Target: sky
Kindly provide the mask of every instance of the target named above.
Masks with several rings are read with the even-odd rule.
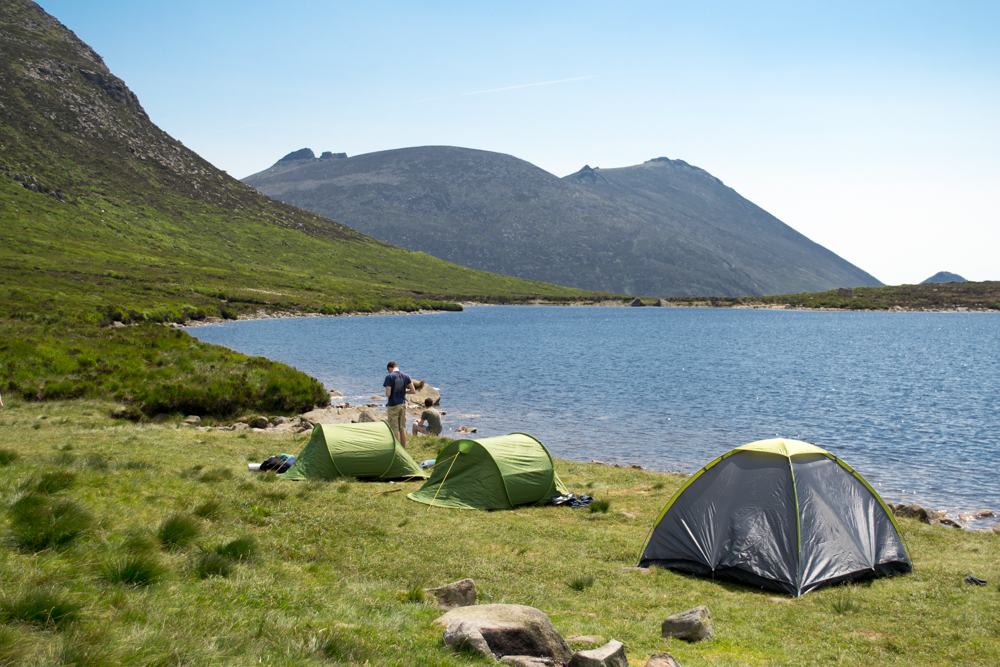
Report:
[[[43,0],[39,3],[103,56],[110,69],[133,89],[154,122],[218,167],[239,178],[261,171],[289,152],[305,147],[354,155],[408,146],[451,145],[508,153],[560,176],[591,167],[624,167],[665,155],[701,167],[792,227],[888,284],[918,283],[943,269],[973,280],[1000,280],[1000,2],[987,1],[834,2],[593,2],[341,2],[333,0],[173,0],[167,4],[116,0]]]

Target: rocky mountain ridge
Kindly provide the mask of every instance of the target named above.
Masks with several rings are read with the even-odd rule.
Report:
[[[659,157],[632,167],[608,169],[586,167],[562,179],[511,155],[449,146],[427,146],[391,150],[337,159],[317,158],[310,148],[292,152],[264,171],[242,179],[265,194],[335,219],[376,238],[473,268],[579,288],[658,297],[771,295],[881,284],[878,280],[800,234],[738,194],[713,175],[682,160]]]

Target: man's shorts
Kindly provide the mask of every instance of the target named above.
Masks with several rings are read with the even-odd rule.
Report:
[[[405,404],[401,404],[387,407],[388,419],[388,423],[392,431],[399,437],[400,434],[405,434],[406,426],[406,411]]]

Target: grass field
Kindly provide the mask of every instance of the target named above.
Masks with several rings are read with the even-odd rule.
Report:
[[[642,471],[560,461],[557,468],[569,488],[611,503],[606,513],[543,506],[493,513],[430,508],[410,501],[391,484],[354,482],[293,483],[246,470],[246,463],[282,451],[295,452],[303,437],[199,430],[110,420],[111,405],[86,400],[28,403],[12,397],[0,414],[0,491],[5,509],[0,556],[0,660],[13,665],[296,665],[300,664],[459,665],[477,662],[447,650],[433,621],[441,612],[420,597],[419,588],[471,577],[477,581],[481,601],[526,604],[543,609],[563,635],[591,634],[623,641],[633,665],[642,665],[650,654],[669,650],[684,665],[994,665],[1000,663],[999,535],[961,532],[900,519],[916,567],[912,575],[817,591],[798,599],[656,570],[648,574],[622,569],[633,564],[653,520],[683,478]],[[695,645],[659,638],[659,625],[665,615],[707,603],[715,618],[716,637]],[[417,459],[433,457],[443,440],[419,437],[410,449]],[[961,583],[969,572],[991,582],[984,588]]]

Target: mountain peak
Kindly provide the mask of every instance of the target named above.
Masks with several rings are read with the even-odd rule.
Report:
[[[959,282],[969,282],[964,278],[957,274],[945,271],[942,271],[935,274],[921,283],[921,284],[936,283]]]
[[[291,152],[278,160],[279,163],[284,162],[307,160],[312,160],[316,159],[315,153],[309,148],[304,148]]]

